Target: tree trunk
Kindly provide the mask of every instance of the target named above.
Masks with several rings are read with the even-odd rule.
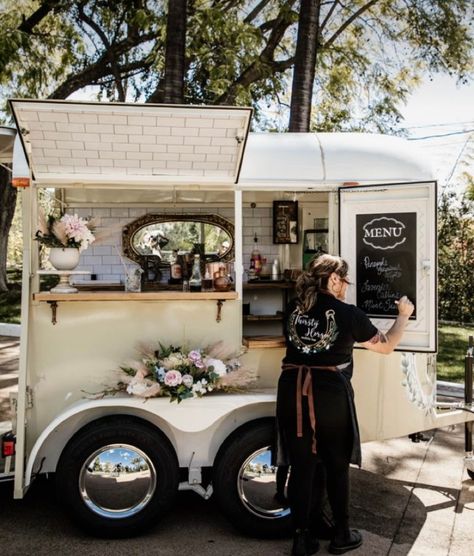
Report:
[[[168,12],[165,63],[164,87],[163,90],[164,94],[163,99],[164,103],[180,104],[184,104],[184,82],[185,60],[186,23],[187,9],[187,0],[169,0],[168,5]]]
[[[320,0],[302,0],[301,4],[297,39],[292,87],[289,132],[308,132],[310,128],[311,111],[316,59],[319,37]]]
[[[8,291],[7,274],[7,254],[8,236],[15,211],[17,195],[17,190],[11,186],[11,173],[4,167],[0,165],[0,291]]]

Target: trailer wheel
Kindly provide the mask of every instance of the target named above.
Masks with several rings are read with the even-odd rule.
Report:
[[[291,528],[291,517],[289,508],[275,499],[276,489],[276,467],[271,465],[271,448],[274,438],[274,426],[272,422],[264,421],[239,428],[227,441],[218,456],[214,469],[213,487],[217,501],[222,511],[236,528],[249,535],[266,538],[287,536]]]
[[[99,537],[127,537],[135,535],[156,523],[164,512],[168,510],[178,490],[179,472],[177,457],[167,438],[159,431],[144,423],[132,418],[114,417],[92,422],[73,437],[64,450],[58,463],[56,477],[57,495],[77,523],[89,532]]]

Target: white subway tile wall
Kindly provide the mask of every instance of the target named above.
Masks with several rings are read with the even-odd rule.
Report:
[[[124,281],[124,265],[121,258],[122,250],[122,227],[143,215],[150,213],[164,214],[197,213],[212,213],[217,214],[233,222],[234,212],[232,208],[181,208],[167,208],[159,209],[155,207],[145,208],[93,208],[82,207],[70,210],[85,218],[91,216],[96,224],[97,237],[103,237],[81,254],[78,270],[86,270],[95,275],[98,280],[113,281]],[[244,268],[248,269],[250,262],[250,256],[254,246],[254,236],[257,232],[258,242],[258,248],[262,257],[266,257],[269,263],[279,255],[279,246],[272,243],[272,207],[260,207],[255,209],[243,208],[243,254]],[[85,276],[79,279],[89,280],[91,276]],[[129,260],[124,260],[125,264],[131,264]]]

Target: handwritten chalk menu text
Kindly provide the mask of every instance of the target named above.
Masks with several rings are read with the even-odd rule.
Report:
[[[406,294],[415,305],[415,311],[411,318],[416,317],[416,213],[389,213],[387,214],[362,214],[356,216],[357,275],[356,274],[357,306],[373,317],[389,317],[398,315],[397,307],[394,302]]]

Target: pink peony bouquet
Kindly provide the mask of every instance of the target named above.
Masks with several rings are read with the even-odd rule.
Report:
[[[179,403],[184,399],[200,397],[213,391],[237,391],[247,388],[256,378],[254,372],[243,368],[237,356],[231,352],[220,342],[204,349],[187,350],[180,347],[159,345],[159,350],[154,351],[144,348],[142,360],[133,362],[129,365],[120,367],[127,377],[119,383],[115,391],[125,391],[129,394],[143,398],[166,396]]]
[[[65,214],[58,218],[52,214],[47,216],[40,211],[38,229],[35,236],[39,242],[49,247],[68,247],[77,248],[81,251],[85,250],[91,243],[95,241],[95,235],[92,233],[93,227],[92,221],[80,217],[76,214]]]

